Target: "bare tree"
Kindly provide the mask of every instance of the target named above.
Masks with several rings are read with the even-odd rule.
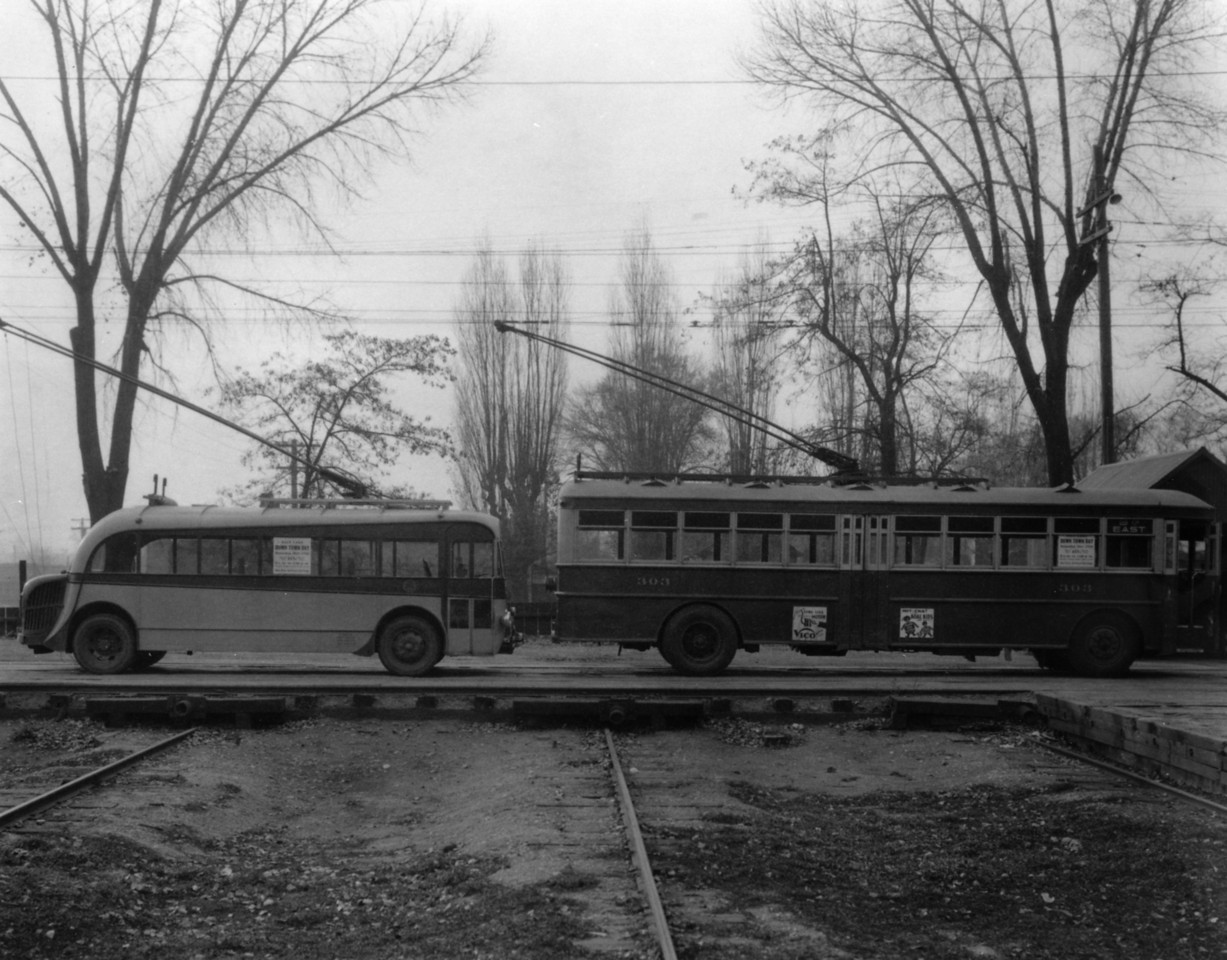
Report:
[[[604,469],[634,472],[675,473],[698,465],[707,454],[711,436],[705,408],[653,385],[612,372],[593,385],[574,393],[567,422],[575,445],[582,454]],[[609,314],[613,328],[610,340],[610,355],[616,362],[702,390],[707,380],[698,363],[686,353],[670,276],[646,228],[626,240],[621,260],[621,283],[612,291]]]
[[[0,77],[4,127],[0,158],[7,168],[0,195],[73,293],[77,310],[71,345],[83,358],[96,358],[98,322],[109,310],[105,292],[114,278],[122,294],[123,338],[117,366],[135,377],[166,325],[181,320],[208,338],[200,303],[210,295],[274,297],[195,265],[217,237],[242,237],[279,213],[327,239],[315,198],[325,185],[349,199],[377,156],[405,152],[420,110],[454,98],[486,58],[488,41],[467,45],[454,21],[431,22],[407,4],[369,0],[31,0],[58,68],[57,96],[21,101],[9,82]],[[93,521],[122,505],[127,478],[136,386],[120,382],[106,432],[93,367],[77,361],[74,371],[77,431],[88,507]],[[53,113],[55,121],[43,126],[42,114]]]
[[[764,199],[813,207],[820,224],[796,245],[795,253],[778,265],[777,290],[791,302],[800,331],[795,343],[824,403],[831,443],[889,477],[917,466],[908,404],[920,401],[919,386],[936,379],[954,339],[954,332],[939,332],[921,308],[924,297],[938,277],[930,250],[946,229],[940,204],[909,199],[909,189],[899,177],[869,176],[848,184],[833,174],[828,133],[815,138],[776,141],[772,158],[753,166],[756,192]],[[842,233],[835,228],[835,214],[852,209],[866,209],[869,215]]]
[[[1201,391],[1227,405],[1227,366],[1220,343],[1210,350],[1198,349],[1190,337],[1186,308],[1194,298],[1210,296],[1214,283],[1192,278],[1177,272],[1158,279],[1149,280],[1142,284],[1142,290],[1151,295],[1154,301],[1166,307],[1171,313],[1170,331],[1161,348],[1174,358],[1166,368],[1195,391]]]
[[[764,250],[760,250],[743,263],[735,280],[718,289],[711,302],[715,351],[714,394],[756,417],[771,420],[783,377],[784,332],[788,304],[776,294],[771,277],[772,267]],[[772,468],[777,452],[772,449],[765,434],[751,425],[749,418],[721,416],[720,421],[727,444],[727,466],[730,473],[743,475],[767,473]]]
[[[550,500],[558,485],[559,453],[567,379],[566,354],[534,340],[499,334],[494,322],[514,322],[545,336],[565,340],[569,322],[567,279],[560,256],[533,245],[520,255],[518,282],[512,282],[504,265],[487,245],[479,252],[464,281],[462,297],[454,310],[461,362],[457,380],[457,428],[459,443],[456,458],[461,488],[469,505],[490,511],[503,521],[507,571],[512,597],[530,598],[533,571],[545,569],[550,543]]]
[[[1067,410],[1070,334],[1078,305],[1100,269],[1090,237],[1102,223],[1100,206],[1124,178],[1145,193],[1152,160],[1163,150],[1195,150],[1209,132],[1221,129],[1220,115],[1203,104],[1188,66],[1214,32],[1197,0],[1091,0],[1087,4],[1011,3],[1006,0],[780,0],[764,7],[762,48],[745,62],[751,77],[786,96],[810,98],[857,137],[857,154],[865,165],[910,165],[926,172],[930,191],[948,206],[976,269],[983,278],[1043,433],[1048,479],[1053,484],[1073,480],[1074,461]],[[1065,64],[1072,53],[1079,66],[1072,74]]]
[[[388,475],[402,454],[447,453],[450,439],[446,431],[431,425],[429,415],[420,419],[402,411],[390,394],[389,380],[409,373],[430,387],[441,388],[451,379],[446,365],[454,352],[445,340],[435,336],[389,339],[346,331],[324,335],[325,355],[304,362],[278,353],[263,361],[258,372],[242,371],[220,388],[220,404],[246,425],[283,449],[296,449],[307,464],[291,463],[265,445],[244,454],[244,463],[261,471],[255,479],[226,493],[243,503],[263,494],[325,496],[335,493],[328,480],[328,467],[359,475],[370,485],[377,484],[385,495],[413,497],[412,489]]]

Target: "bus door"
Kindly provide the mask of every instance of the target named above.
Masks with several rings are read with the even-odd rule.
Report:
[[[1216,651],[1218,646],[1220,586],[1219,524],[1187,520],[1178,524],[1168,522],[1167,537],[1177,542],[1176,559],[1177,602],[1176,617],[1177,647],[1183,649],[1198,649],[1208,653]]]
[[[839,641],[854,649],[878,649],[887,645],[888,627],[886,621],[888,516],[845,516],[840,517],[840,599],[845,611],[844,624]]]

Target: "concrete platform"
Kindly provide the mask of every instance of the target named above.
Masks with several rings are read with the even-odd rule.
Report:
[[[709,700],[722,712],[755,713],[855,713],[858,703],[883,703],[893,697],[1030,698],[1051,728],[1120,763],[1211,793],[1227,793],[1227,660],[1174,659],[1139,661],[1127,677],[1107,680],[1057,676],[1039,669],[1028,655],[969,660],[926,654],[853,653],[841,658],[808,658],[784,649],[739,655],[727,671],[715,678],[679,677],[653,652],[619,654],[616,647],[527,643],[511,656],[445,659],[428,678],[391,677],[374,657],[267,654],[169,656],[146,672],[106,678],[83,673],[69,656],[58,654],[36,656],[10,640],[0,642],[0,708],[9,712],[83,703],[86,698],[126,696],[275,696],[345,704],[362,711],[458,708],[492,712],[527,698],[588,698],[604,703],[632,700]]]

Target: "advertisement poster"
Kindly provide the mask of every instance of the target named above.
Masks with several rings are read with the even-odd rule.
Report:
[[[1096,563],[1095,546],[1096,540],[1095,536],[1059,536],[1057,550],[1057,567],[1094,567]]]
[[[934,608],[900,608],[900,639],[926,639],[934,637],[934,629],[935,613]]]
[[[273,575],[311,575],[311,538],[292,538],[274,537],[273,542]]]
[[[795,606],[793,610],[792,641],[797,642],[826,642],[827,608],[814,606]]]

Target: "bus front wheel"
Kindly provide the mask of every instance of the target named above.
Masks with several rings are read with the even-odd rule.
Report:
[[[1119,615],[1111,613],[1093,615],[1079,625],[1072,638],[1066,656],[1069,666],[1074,672],[1084,676],[1099,677],[1119,676],[1125,674],[1140,652],[1140,646],[1136,630],[1131,622]]]
[[[136,637],[132,628],[124,618],[115,614],[100,613],[89,616],[78,625],[73,636],[73,654],[80,666],[88,672],[98,674],[117,674],[128,670],[136,661],[138,654]]]
[[[1034,648],[1029,651],[1042,669],[1057,672],[1067,672],[1071,669],[1065,650]]]
[[[680,673],[691,675],[712,675],[720,672],[732,661],[737,649],[737,633],[735,625],[729,616],[715,607],[699,606],[685,609],[672,617],[665,626],[661,641],[661,654]]]
[[[407,615],[395,618],[384,626],[380,633],[377,646],[379,658],[389,672],[400,676],[421,676],[428,672],[443,656],[442,639],[437,629],[422,617]]]

